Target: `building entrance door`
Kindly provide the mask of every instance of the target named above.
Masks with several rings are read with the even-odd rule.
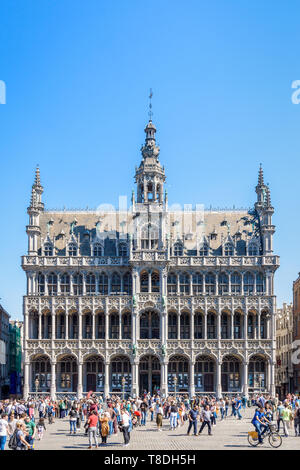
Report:
[[[144,392],[144,391],[148,392],[149,390],[149,384],[148,377],[148,373],[140,373],[140,386],[139,388],[141,396]]]
[[[87,374],[87,383],[86,388],[87,386],[87,391],[96,391],[96,374]]]
[[[161,379],[160,374],[153,374],[152,377],[152,394],[158,393],[157,392],[159,389],[160,391],[160,383]]]

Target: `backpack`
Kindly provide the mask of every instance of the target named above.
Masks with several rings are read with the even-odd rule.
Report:
[[[8,447],[12,450],[16,450],[18,446],[17,434],[17,430],[15,430],[13,434],[11,436],[8,443]]]

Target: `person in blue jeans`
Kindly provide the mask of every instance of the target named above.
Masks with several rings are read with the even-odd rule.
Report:
[[[235,402],[235,409],[238,416],[238,419],[241,420],[242,418],[241,411],[242,403],[239,397],[238,396]]]
[[[140,406],[141,414],[141,424],[142,426],[146,426],[147,413],[147,409],[148,407],[147,403],[143,402],[142,402]]]
[[[266,423],[270,424],[266,418],[265,417],[265,412],[264,408],[260,407],[262,408],[256,409],[256,410],[253,418],[251,422],[255,428],[258,434],[258,439],[260,444],[264,443],[263,442],[262,436],[263,436],[266,431],[267,431],[268,427]]]
[[[8,416],[5,412],[1,417],[0,422],[0,450],[5,450],[5,446],[7,438],[8,428]]]
[[[195,437],[197,434],[197,419],[199,414],[198,409],[198,408],[195,404],[194,406],[189,412],[189,424],[187,432],[188,435],[190,435],[190,432],[193,426]]]

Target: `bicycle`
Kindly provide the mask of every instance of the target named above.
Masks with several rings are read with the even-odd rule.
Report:
[[[262,436],[263,443],[265,439],[268,438],[268,441],[272,448],[278,448],[280,447],[282,443],[282,439],[280,435],[278,433],[276,429],[276,425],[274,424],[270,424],[269,426],[268,424],[268,429]],[[257,431],[252,431],[248,432],[248,441],[251,446],[255,447],[259,444],[258,435]]]

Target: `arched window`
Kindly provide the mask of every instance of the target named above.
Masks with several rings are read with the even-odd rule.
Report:
[[[201,356],[196,359],[194,370],[194,380],[195,388],[197,392],[214,392],[214,382],[215,362],[211,357],[207,356]]]
[[[51,312],[49,311],[47,312],[43,312],[42,317],[42,339],[51,339],[52,335],[52,323]]]
[[[222,391],[227,392],[236,392],[240,390],[240,361],[236,357],[232,356],[226,356],[223,360],[221,368]]]
[[[208,256],[209,250],[208,245],[205,243],[204,243],[200,246],[199,251],[199,256]]]
[[[159,273],[157,272],[152,272],[151,277],[151,290],[153,293],[161,291],[160,290],[160,280]]]
[[[258,294],[264,293],[265,290],[264,285],[264,277],[261,273],[257,273],[256,276],[256,293],[260,293]]]
[[[230,316],[228,313],[224,312],[221,315],[221,339],[229,339],[230,337]]]
[[[156,312],[150,311],[143,313],[140,318],[140,339],[159,339],[160,329],[159,327],[160,325],[159,315]]]
[[[268,316],[267,312],[263,312],[261,313],[260,322],[260,338],[263,339],[267,339],[268,334],[267,333]]]
[[[231,275],[231,292],[235,294],[241,294],[241,276],[239,273],[235,272]]]
[[[233,256],[234,252],[234,249],[232,243],[228,242],[226,244],[225,242],[224,249],[224,255],[227,256]]]
[[[254,290],[254,277],[252,273],[247,272],[247,273],[244,274],[244,294],[253,294]]]
[[[122,381],[124,377],[125,383],[124,389],[126,393],[130,392],[131,386],[131,367],[130,362],[128,358],[124,356],[119,356],[112,359],[111,366],[111,384],[112,392],[122,392],[123,388]]]
[[[127,244],[123,242],[119,244],[119,256],[122,257],[127,257],[128,252],[127,249]]]
[[[114,313],[109,315],[109,321],[110,319],[109,327],[110,325],[109,335],[110,339],[119,339],[119,315]]]
[[[62,294],[69,294],[70,292],[70,278],[69,274],[65,273],[62,276],[61,274],[60,285],[60,290]]]
[[[189,313],[182,313],[180,316],[180,339],[190,339],[190,317]]]
[[[168,294],[170,295],[174,294],[173,295],[177,293],[177,277],[175,273],[171,273],[168,275],[167,282]]]
[[[45,293],[45,278],[44,274],[40,273],[38,275],[38,292],[40,295],[44,295]]]
[[[90,273],[88,273],[86,277],[86,293],[89,294],[95,294],[96,290],[96,278],[94,274]]]
[[[203,314],[202,314],[198,312],[196,314],[195,312],[194,323],[194,339],[203,339],[204,337],[204,319]]]
[[[132,276],[130,272],[126,272],[123,278],[123,287],[124,293],[128,294],[128,295],[132,294]]]
[[[95,329],[96,329],[95,333],[96,339],[105,339],[105,317],[104,312],[98,312],[97,314],[96,312],[95,323]]]
[[[68,247],[68,253],[70,257],[77,256],[77,248],[76,244],[72,243],[70,243]]]
[[[150,224],[148,226],[144,226],[141,231],[141,248],[144,249],[157,249],[158,247],[158,229],[154,226]]]
[[[91,356],[87,359],[85,363],[86,375],[86,388],[85,386],[86,391],[94,390],[95,391],[102,390],[103,392],[104,386],[104,376],[105,368],[103,360],[99,356]]]
[[[266,387],[266,361],[263,357],[259,356],[252,356],[249,361],[249,367],[248,378],[249,388],[260,392],[265,391]]]
[[[73,275],[73,294],[76,295],[82,295],[83,293],[83,278],[81,274],[77,273]]]
[[[58,384],[61,389],[68,391],[76,392],[77,390],[78,376],[77,365],[75,357],[71,356],[66,356],[60,360],[57,364],[58,370],[61,370],[58,373]]]
[[[77,312],[74,312],[68,315],[69,321],[69,338],[72,339],[78,339],[78,316]]]
[[[92,339],[92,315],[89,313],[85,313],[83,316],[83,338],[86,339]]]
[[[251,256],[257,256],[259,253],[258,247],[257,243],[252,243],[254,242],[250,243],[249,247],[248,248],[248,255]]]
[[[216,315],[213,313],[208,313],[207,318],[207,339],[215,339],[217,338],[216,319]]]
[[[208,294],[215,294],[216,292],[216,279],[214,274],[212,273],[208,273],[205,277],[205,292]]]
[[[242,316],[239,312],[235,312],[234,315],[234,339],[241,339],[243,338],[242,329]]]
[[[219,295],[229,294],[229,279],[227,274],[223,273],[221,273],[220,275],[219,273],[218,281]]]
[[[148,281],[149,273],[145,271],[143,271],[140,276],[140,291],[143,292],[148,292],[149,288],[149,283]]]
[[[178,332],[177,321],[178,316],[177,313],[173,312],[170,312],[168,315],[168,339],[177,339]]]
[[[105,295],[109,294],[108,293],[108,277],[106,274],[102,273],[99,276],[99,293]]]
[[[129,313],[124,313],[122,316],[122,339],[131,339],[131,313],[127,312]]]
[[[47,280],[48,286],[48,294],[51,295],[57,295],[57,275],[54,273],[50,273],[48,276]]]
[[[53,248],[52,244],[48,243],[45,243],[44,246],[44,256],[50,257],[48,256],[53,256]]]
[[[113,273],[111,280],[111,292],[114,293],[120,293],[121,291],[121,279],[119,274],[117,273]]]
[[[257,315],[255,315],[251,313],[249,313],[248,316],[248,326],[247,331],[248,335],[248,339],[255,339],[257,330]]]
[[[183,247],[182,243],[178,242],[174,244],[174,256],[183,256]]]
[[[93,245],[93,256],[95,257],[99,257],[103,256],[103,248],[101,244],[99,243],[97,243]]]
[[[64,313],[59,313],[56,317],[56,338],[59,339],[65,339],[65,322],[66,318]]]
[[[180,293],[186,295],[188,295],[190,292],[190,279],[189,274],[185,273],[181,273],[179,277],[180,287]]]
[[[192,277],[193,287],[193,294],[195,295],[202,294],[203,292],[203,278],[202,274],[198,273],[194,273]]]
[[[47,356],[41,356],[33,360],[31,370],[32,368],[32,381],[33,387],[32,392],[50,392],[51,378],[51,369],[50,358]],[[36,382],[38,385],[37,390],[35,386]]]
[[[168,390],[172,392],[174,391],[176,386],[176,391],[180,392],[181,391],[188,391],[189,385],[189,364],[187,359],[183,356],[174,356],[170,358],[168,365]]]

